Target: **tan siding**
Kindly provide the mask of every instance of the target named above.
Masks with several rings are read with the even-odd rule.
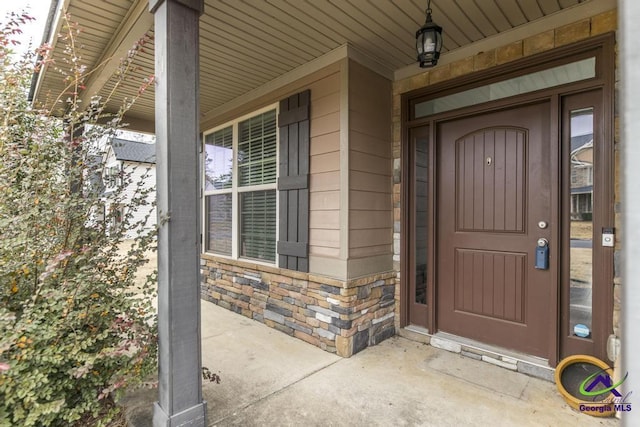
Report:
[[[339,92],[340,84],[340,76],[339,72],[336,72],[322,79],[316,81],[310,86],[311,90],[311,97],[312,103],[317,100],[326,96],[333,93]],[[313,109],[314,109],[313,104],[312,106],[312,115],[314,114]],[[333,66],[337,69],[339,67]]]
[[[391,212],[391,204],[392,202],[390,194],[364,191],[350,190],[350,211],[359,210],[365,211],[372,210]]]
[[[316,210],[310,212],[310,228],[317,229],[332,229],[339,220],[339,211],[335,210],[328,210],[324,211]]]
[[[367,172],[387,176],[391,176],[391,159],[388,157],[382,157],[366,153],[351,150],[350,155],[350,171],[356,171]]]
[[[313,174],[325,172],[338,171],[340,168],[340,152],[332,152],[330,153],[320,154],[311,157],[310,162],[310,173]]]
[[[350,175],[350,184],[351,190],[359,190],[377,193],[391,194],[391,177],[384,175],[379,175],[374,173],[355,171],[357,170],[351,170]]]
[[[315,173],[310,176],[310,186],[311,192],[336,191],[340,190],[340,174],[337,170],[333,172]]]
[[[388,141],[388,140],[374,138],[365,134],[352,130],[350,134],[350,148],[351,152],[358,152],[385,158],[390,159],[392,155],[392,148]]]
[[[332,248],[337,248],[339,244],[340,238],[340,230],[314,229],[310,229],[310,240],[314,242],[314,246],[320,246]]]
[[[311,192],[310,197],[310,211],[319,210],[339,210],[340,204],[340,191],[324,191],[322,192]],[[339,229],[339,225],[335,229]]]
[[[349,255],[350,259],[377,257],[381,255],[391,255],[393,248],[392,152],[391,118],[392,110],[392,87],[391,82],[351,60],[349,82],[349,136],[350,140],[349,153]],[[387,268],[383,264],[374,265],[370,268]]]
[[[385,123],[390,121],[388,114],[391,110],[391,91],[389,90],[392,86],[390,81],[354,61],[350,61],[350,108],[355,111],[365,112],[369,115],[384,118]]]
[[[375,138],[383,139],[386,134],[390,135],[391,129],[391,122],[390,118],[391,110],[388,111],[389,116],[385,117],[373,115],[369,115],[366,111],[357,111],[350,108],[350,128],[352,132],[356,131]],[[380,108],[378,104],[373,104],[368,106],[370,109]],[[389,94],[389,99],[391,98],[391,94]]]
[[[339,258],[340,236],[340,124],[340,73],[335,73],[315,82],[311,87],[311,104],[310,179],[310,216],[309,233],[310,255],[335,258]]]
[[[390,245],[391,239],[390,230],[387,228],[382,228],[380,229],[356,230],[350,230],[350,244],[352,248],[357,248],[373,246],[383,246],[388,245],[385,250],[391,250]]]
[[[339,151],[339,132],[333,132],[327,134],[321,135],[316,137],[311,140],[310,151],[310,155],[312,156],[331,152],[335,152]]]
[[[310,125],[311,131],[311,138],[335,132],[340,129],[340,118],[339,111],[323,116],[317,117],[312,116]]]
[[[314,256],[326,258],[339,258],[340,251],[339,248],[328,247],[316,246],[311,246],[309,252],[310,256]]]
[[[392,213],[389,211],[365,211],[355,210],[351,209],[349,214],[351,227],[351,230],[364,229],[373,229],[386,228],[392,219]]]
[[[391,245],[385,244],[386,245],[374,246],[367,246],[359,248],[350,248],[351,258],[369,258],[378,257],[382,254],[383,255],[387,255],[392,249]],[[388,266],[383,266],[382,269],[388,269]]]
[[[339,111],[340,92],[336,92],[325,96],[321,97],[317,99],[312,99],[312,106],[311,113],[312,117],[321,117]],[[320,90],[318,89],[312,89],[313,90]]]

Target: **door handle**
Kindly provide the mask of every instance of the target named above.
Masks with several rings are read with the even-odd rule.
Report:
[[[535,252],[535,269],[544,270],[548,270],[549,266],[549,241],[545,238],[540,238],[537,240],[537,244]]]

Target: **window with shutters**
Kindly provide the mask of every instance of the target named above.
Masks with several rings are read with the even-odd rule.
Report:
[[[271,106],[214,129],[204,134],[204,158],[205,250],[213,254],[264,261],[271,263],[276,263],[277,213],[277,197],[276,193],[278,140],[277,122],[277,106]]]

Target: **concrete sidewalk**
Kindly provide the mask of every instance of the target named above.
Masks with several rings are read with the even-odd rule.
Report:
[[[206,383],[203,389],[208,408],[209,426],[415,426],[618,426],[620,421],[613,419],[601,419],[581,414],[569,408],[558,393],[554,384],[395,336],[374,347],[368,348],[348,359],[344,359],[202,300],[202,339],[203,365],[222,376],[221,384]],[[155,390],[134,393],[123,402],[128,411],[131,424],[137,427],[151,426],[151,404],[157,397]]]

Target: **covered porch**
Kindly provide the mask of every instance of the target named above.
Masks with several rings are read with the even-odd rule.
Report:
[[[623,290],[620,266],[623,204],[619,114],[615,109],[619,76],[616,59],[624,65],[625,56],[606,56],[619,49],[615,38],[621,4],[614,0],[519,1],[432,1],[432,18],[444,28],[444,50],[436,67],[424,70],[415,65],[415,31],[424,23],[424,2],[417,1],[385,2],[358,1],[303,3],[292,1],[248,2],[180,0],[59,1],[52,10],[66,10],[82,27],[83,62],[97,71],[85,82],[84,101],[111,92],[121,59],[135,46],[132,81],[106,105],[114,111],[140,88],[135,81],[155,75],[155,90],[146,91],[125,117],[132,130],[156,133],[158,140],[158,209],[172,215],[159,234],[160,403],[156,409],[157,425],[175,425],[188,420],[205,420],[198,374],[200,338],[199,297],[345,358],[397,334],[445,348],[461,349],[460,337],[503,348],[498,362],[516,366],[523,360],[551,371],[563,353],[562,337],[575,338],[561,304],[569,311],[570,286],[563,274],[570,268],[561,246],[563,208],[557,205],[552,216],[507,232],[522,233],[537,227],[552,236],[550,270],[554,285],[543,294],[554,308],[539,319],[517,312],[505,320],[523,324],[550,319],[546,328],[536,332],[543,347],[532,360],[526,346],[509,350],[505,333],[496,342],[443,326],[440,272],[449,266],[440,257],[445,213],[438,208],[440,199],[429,194],[422,224],[415,225],[420,211],[417,187],[446,192],[439,170],[438,115],[415,115],[415,104],[500,81],[509,73],[528,76],[540,69],[535,60],[550,64],[566,53],[579,56],[593,47],[598,66],[585,79],[602,91],[600,133],[607,159],[600,163],[603,199],[590,240],[599,244],[605,228],[617,230],[613,245],[597,251],[597,296],[590,307],[602,307],[584,338],[595,341],[593,353],[619,363]],[[36,101],[63,90],[63,84],[45,67],[34,86]],[[573,82],[572,93],[549,93],[550,119],[567,96],[592,88]],[[551,191],[560,205],[562,168],[556,164]],[[414,141],[423,138],[430,161],[418,164]],[[554,121],[549,134],[561,147],[561,125]],[[419,180],[415,171],[424,166],[428,178]],[[509,110],[508,99],[490,105]],[[423,248],[413,238],[421,233],[426,236]],[[514,259],[525,260],[534,254],[522,251]],[[54,35],[61,20],[53,19],[50,34]],[[418,136],[418,125],[431,128]],[[491,167],[494,155],[482,156]],[[472,314],[495,315],[475,308]],[[533,277],[522,275],[523,287]]]

